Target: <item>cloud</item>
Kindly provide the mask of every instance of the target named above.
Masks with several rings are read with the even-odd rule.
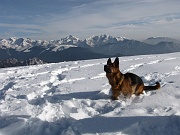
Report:
[[[7,24],[7,26],[0,24],[0,27],[13,27],[18,29],[22,28],[29,31],[31,33],[35,31],[34,37],[38,38],[39,37],[46,39],[55,39],[60,38],[66,36],[70,34],[80,37],[82,39],[88,37],[92,35],[98,35],[106,33],[115,36],[125,36],[131,38],[139,39],[146,38],[145,36],[153,36],[154,32],[155,36],[175,36],[180,39],[178,36],[180,32],[177,28],[179,25],[180,13],[179,4],[180,6],[180,1],[176,0],[119,0],[89,0],[85,1],[81,0],[68,0],[61,5],[52,5],[56,9],[52,11],[54,12],[49,11],[45,12],[45,9],[43,14],[37,14],[33,17],[29,15],[27,18],[27,23],[29,19],[31,24],[15,24],[11,26]],[[42,7],[46,8],[47,3],[41,6]],[[59,0],[60,3],[63,0]],[[60,10],[58,12],[58,6]],[[173,34],[176,33],[176,35]]]
[[[37,35],[41,33],[41,29],[38,25],[30,24],[10,24],[0,23],[0,30],[3,31],[5,31],[0,34],[1,38],[16,37],[31,37],[33,35]],[[4,29],[6,30],[3,30]]]
[[[141,33],[137,34],[140,30],[146,33],[146,29],[149,30],[154,31],[154,33],[160,33],[162,26],[159,29],[158,27],[157,22],[160,22],[164,20],[169,20],[164,27],[165,29],[169,25],[169,32],[172,33],[174,29],[172,23],[171,25],[171,20],[178,20],[180,14],[178,5],[176,1],[165,1],[161,0],[157,1],[143,1],[133,0],[124,1],[115,0],[111,1],[100,1],[96,2],[86,5],[82,5],[79,7],[73,9],[64,15],[62,19],[58,19],[57,15],[54,22],[50,22],[48,26],[49,30],[55,28],[75,34],[78,33],[84,36],[90,36],[89,33],[96,34],[102,34],[108,32],[108,34],[119,35],[120,34],[128,36],[133,34],[139,35],[138,38],[143,37],[144,34]],[[136,34],[134,32],[135,29],[137,32]],[[126,31],[127,28],[130,31]],[[158,29],[153,29],[157,27]],[[172,30],[170,28],[171,26]]]

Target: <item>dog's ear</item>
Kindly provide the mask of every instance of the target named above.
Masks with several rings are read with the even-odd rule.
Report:
[[[112,64],[110,57],[107,62],[107,66],[108,65]]]
[[[117,56],[114,62],[116,67],[119,67],[119,58]]]

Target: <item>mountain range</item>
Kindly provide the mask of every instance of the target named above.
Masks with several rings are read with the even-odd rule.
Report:
[[[8,58],[10,59],[2,60],[0,62],[0,68],[12,67],[23,66],[34,65],[45,64],[47,63],[37,58],[34,58],[23,61],[18,60],[14,58]]]
[[[4,60],[14,58],[20,61],[25,61],[31,59],[35,57],[49,63],[54,62],[70,61],[79,60],[93,59],[109,57],[122,56],[136,55],[153,54],[160,54],[165,53],[180,52],[180,41],[175,40],[170,38],[162,37],[152,37],[145,40],[141,41],[130,39],[123,37],[115,37],[104,34],[104,35],[90,37],[84,40],[80,40],[80,39],[76,37],[71,35],[67,37],[56,40],[44,41],[46,40],[33,40],[29,38],[20,38],[12,37],[8,39],[0,39],[0,60]]]

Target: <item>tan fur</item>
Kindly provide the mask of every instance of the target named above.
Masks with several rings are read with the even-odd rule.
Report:
[[[132,94],[138,95],[143,94],[143,90],[155,90],[160,88],[160,84],[157,81],[155,86],[144,86],[144,84],[141,78],[138,76],[132,73],[130,73],[122,74],[119,69],[119,60],[117,57],[113,63],[112,64],[111,59],[108,59],[107,63],[108,64],[104,66],[104,71],[106,72],[106,76],[108,79],[111,86],[112,94],[112,98],[113,100],[117,100],[120,94],[126,96],[131,97]]]

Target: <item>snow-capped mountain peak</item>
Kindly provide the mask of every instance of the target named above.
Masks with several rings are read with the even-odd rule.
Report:
[[[22,47],[39,46],[44,46],[48,45],[52,46],[63,45],[75,45],[79,46],[79,45],[83,46],[84,44],[84,43],[89,46],[94,47],[94,46],[98,46],[106,44],[112,44],[117,42],[122,41],[126,38],[122,37],[115,37],[105,34],[104,35],[96,36],[92,36],[84,40],[80,40],[80,39],[74,36],[70,35],[64,38],[62,38],[59,40],[52,40],[48,41],[38,40],[33,40],[29,38],[22,38],[12,37],[8,39],[1,39],[0,42],[0,46],[5,46],[9,48],[14,48],[14,49]]]
[[[91,47],[97,45],[95,46],[99,46],[105,44],[111,44],[115,43],[119,41],[123,41],[125,39],[121,37],[116,37],[118,38],[105,34],[103,35],[97,36],[93,36],[89,38],[85,39],[86,44],[90,45]]]
[[[128,38],[123,37],[116,37],[117,41],[123,41],[123,40]]]
[[[62,44],[77,44],[80,40],[80,39],[74,36],[70,35],[66,37],[61,39],[60,42]]]
[[[1,39],[0,42],[0,47],[5,46],[6,48],[10,48],[17,49],[17,48],[21,50],[27,47],[36,46],[44,45],[48,45],[49,43],[48,41],[38,40],[33,40],[29,38],[22,38],[12,37],[8,39]]]

